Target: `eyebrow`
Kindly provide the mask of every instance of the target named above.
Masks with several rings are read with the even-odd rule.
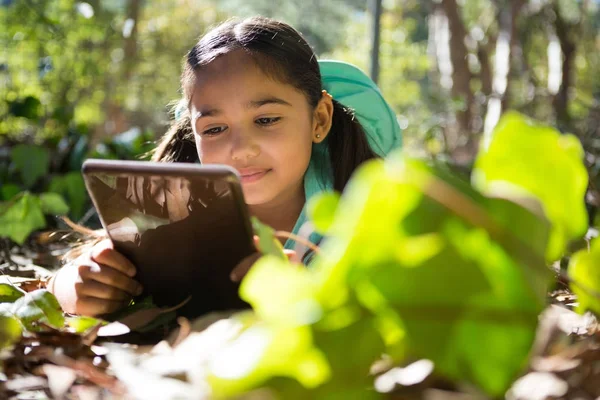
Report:
[[[287,106],[292,107],[290,103],[280,98],[276,97],[267,97],[260,99],[251,101],[247,103],[246,107],[250,109],[254,109],[259,108],[265,105],[271,104],[275,104]],[[194,119],[197,120],[203,117],[217,116],[223,113],[221,109],[213,108],[214,109],[209,109],[198,111]]]

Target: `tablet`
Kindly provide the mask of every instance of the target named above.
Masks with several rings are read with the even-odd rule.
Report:
[[[191,298],[177,313],[191,318],[212,311],[237,309],[249,307],[238,297],[238,285],[229,279],[230,272],[243,258],[255,252],[251,224],[237,172],[228,166],[138,161],[89,160],[83,164],[82,171],[88,192],[95,206],[102,224],[117,250],[127,257],[137,268],[136,279],[144,286],[144,292],[140,297],[151,295],[155,304],[161,307],[174,306]]]

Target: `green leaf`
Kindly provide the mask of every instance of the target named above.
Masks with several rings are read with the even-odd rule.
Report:
[[[327,360],[321,351],[314,347],[310,327],[286,327],[270,325],[263,322],[255,322],[237,337],[221,349],[209,365],[209,375],[207,380],[210,385],[212,393],[216,398],[229,398],[259,387],[273,377],[288,377],[298,381],[306,388],[314,388],[321,384],[329,378],[331,372]]]
[[[0,237],[6,237],[14,241],[18,244],[23,244],[31,233],[46,226],[46,221],[43,214],[39,199],[26,191],[22,196],[6,208],[0,216]]]
[[[5,184],[0,187],[0,198],[4,200],[10,200],[18,194],[21,190],[19,186],[15,184],[12,184],[8,183],[10,184]]]
[[[326,234],[333,223],[335,211],[336,211],[340,198],[340,194],[333,192],[328,192],[312,198],[309,202],[307,209],[309,218],[317,231],[322,234]]]
[[[375,318],[365,315],[362,318],[341,329],[327,330],[313,329],[314,344],[325,354],[331,370],[331,379],[316,389],[313,398],[330,398],[331,395],[335,395],[339,398],[354,398],[359,399],[368,398],[367,390],[373,383],[373,378],[369,373],[370,367],[385,351],[384,343],[377,329]],[[345,396],[340,396],[342,391],[345,392]],[[354,391],[354,396],[350,395]]]
[[[54,295],[44,289],[40,289],[29,293],[16,301],[12,307],[12,312],[21,322],[26,329],[30,331],[38,331],[43,329],[39,324],[44,323],[58,329],[63,328],[65,321],[64,316],[59,304]]]
[[[12,303],[18,299],[23,296],[23,292],[14,286],[9,284],[4,283],[0,283],[0,303],[6,303],[4,302]]]
[[[41,206],[43,213],[53,215],[65,215],[70,211],[68,206],[60,195],[56,193],[42,193],[39,197]]]
[[[591,243],[589,252],[587,249],[578,251],[571,257],[568,268],[568,275],[571,280],[570,287],[577,296],[578,300],[578,312],[583,313],[589,310],[600,316],[600,241],[597,237]]]
[[[303,325],[312,323],[319,320],[322,315],[322,309],[316,298],[318,288],[315,274],[309,270],[293,265],[274,256],[269,255],[263,257],[255,263],[242,282],[240,289],[240,297],[250,303],[257,314],[265,320],[288,325]]]
[[[536,257],[536,249],[545,249],[547,226],[544,220],[518,206],[482,196],[465,183],[417,161],[394,155],[387,160],[367,163],[357,171],[343,194],[320,258],[314,267],[322,274],[324,284],[320,289],[320,302],[328,309],[351,303],[354,295],[361,305],[376,315],[387,315],[380,328],[387,345],[406,343],[406,350],[416,357],[432,359],[439,373],[455,380],[473,382],[492,395],[501,395],[525,365],[534,338],[538,315],[543,308],[548,279],[543,257]],[[516,217],[534,226],[525,231],[536,238],[518,237],[510,227]],[[484,347],[487,357],[480,357]]]
[[[59,176],[55,176],[51,179],[48,190],[51,192],[60,194],[67,201],[70,206],[71,214],[74,219],[79,219],[85,214],[85,207],[88,201],[87,193],[84,181],[80,172],[71,172],[67,174]]]
[[[0,313],[0,350],[10,346],[19,340],[21,336],[22,332],[22,327],[18,320],[18,319],[7,313]]]
[[[37,120],[40,116],[42,111],[40,99],[32,96],[28,96],[23,99],[15,101],[10,103],[9,108],[9,112],[13,115],[17,117],[21,117],[26,118],[32,120]]]
[[[16,168],[19,172],[24,185],[28,188],[30,188],[36,183],[38,179],[49,173],[50,154],[48,149],[40,146],[24,144],[19,144],[13,148],[11,154],[12,160]]]
[[[65,323],[77,333],[83,333],[92,328],[103,322],[103,321],[95,318],[84,316],[73,316],[65,318]]]
[[[587,215],[584,198],[588,183],[588,175],[583,162],[583,149],[578,139],[574,135],[563,134],[552,128],[538,124],[514,112],[509,112],[502,117],[493,134],[491,141],[487,147],[481,150],[477,157],[473,174],[473,185],[484,193],[508,198],[533,196],[539,200],[547,217],[553,225],[546,253],[547,261],[557,260],[564,251],[569,241],[581,237],[587,231]]]
[[[271,255],[286,261],[289,260],[283,251],[283,247],[279,241],[274,235],[274,230],[269,226],[260,222],[256,217],[251,217],[251,220],[255,234],[259,237],[259,247],[262,253],[266,255]]]

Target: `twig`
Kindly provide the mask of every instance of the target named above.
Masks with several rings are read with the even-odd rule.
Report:
[[[171,347],[174,348],[177,346],[187,338],[191,332],[191,325],[188,319],[184,317],[180,317],[176,320],[180,326],[180,328],[176,338]]]
[[[66,216],[62,216],[61,218],[65,223],[66,224],[75,231],[95,237],[102,237],[106,235],[104,231],[105,230],[93,230],[80,225],[75,223]]]
[[[275,231],[274,236],[283,238],[290,239],[297,242],[302,244],[310,249],[317,254],[321,254],[321,251],[319,247],[308,240],[302,237],[289,232],[283,231]]]
[[[568,276],[568,274],[563,271],[558,271],[557,273],[559,278],[561,279],[561,283],[567,282],[576,286],[588,295],[597,299],[600,300],[600,292],[575,279]]]

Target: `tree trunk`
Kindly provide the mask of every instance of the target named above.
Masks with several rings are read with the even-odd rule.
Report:
[[[576,45],[571,36],[572,25],[566,23],[560,14],[559,8],[555,4],[554,11],[556,16],[555,21],[555,30],[560,44],[560,48],[563,56],[562,61],[562,72],[560,85],[557,92],[554,96],[553,101],[553,106],[559,127],[564,128],[568,126],[571,118],[568,109],[568,94],[572,84],[573,72],[573,64],[576,53]]]
[[[470,86],[472,75],[468,65],[468,51],[465,44],[466,30],[459,12],[459,7],[456,0],[442,0],[442,6],[448,19],[448,24],[450,32],[450,56],[452,67],[452,95],[461,99],[465,103],[461,110],[457,112],[457,121],[460,136],[466,135],[468,143],[471,138],[471,126],[473,95]]]
[[[511,49],[516,29],[516,20],[521,9],[525,3],[525,0],[511,0],[508,5],[503,1],[496,1],[496,8],[500,10],[499,23],[499,33],[496,42],[496,48],[494,58],[494,69],[492,85],[492,93],[489,99],[484,124],[484,147],[490,141],[492,132],[508,103],[508,87],[511,65]],[[510,8],[505,6],[510,5]]]
[[[128,0],[126,20],[124,31],[124,36],[125,40],[124,45],[123,73],[123,77],[125,84],[131,78],[131,74],[137,62],[137,49],[138,25],[140,14],[142,0]]]
[[[382,0],[369,0],[369,7],[372,14],[371,39],[371,54],[370,73],[372,80],[376,83],[378,83],[379,77],[379,56],[380,40],[381,26],[382,4]]]

